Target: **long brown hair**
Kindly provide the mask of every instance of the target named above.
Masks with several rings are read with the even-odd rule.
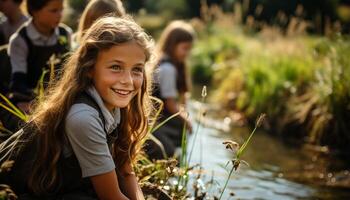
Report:
[[[140,90],[127,107],[121,109],[121,121],[118,138],[112,147],[112,155],[116,164],[117,170],[126,162],[131,162],[135,161],[136,155],[140,149],[143,139],[146,135],[146,130],[148,125],[147,120],[150,102],[149,96],[150,92],[150,67],[153,56],[153,40],[144,32],[142,28],[129,18],[104,17],[96,21],[86,33],[79,47],[70,57],[64,67],[63,75],[59,81],[49,89],[47,93],[42,100],[36,107],[31,117],[33,123],[37,130],[39,139],[39,150],[40,154],[36,157],[32,172],[28,181],[28,185],[33,192],[37,194],[42,194],[55,188],[58,180],[57,173],[57,164],[62,154],[62,150],[65,139],[64,129],[66,115],[73,104],[78,94],[85,90],[92,85],[91,77],[89,79],[88,72],[94,67],[99,52],[107,50],[113,46],[122,44],[127,42],[134,41],[144,50],[146,57],[146,68],[143,83]],[[117,154],[118,159],[115,159]]]
[[[91,0],[87,5],[84,10],[80,18],[77,33],[77,41],[80,41],[85,33],[86,30],[93,24],[95,20],[108,14],[113,15],[117,17],[121,17],[125,15],[125,10],[121,1],[119,0]]]
[[[157,47],[157,52],[160,59],[161,59],[167,56],[170,61],[174,64],[176,68],[178,73],[177,84],[178,89],[180,93],[184,93],[188,91],[190,87],[189,75],[188,74],[185,62],[176,60],[174,51],[177,45],[182,42],[193,42],[194,38],[195,38],[195,34],[194,30],[191,25],[183,21],[179,20],[175,20],[168,25],[162,33],[158,42]]]

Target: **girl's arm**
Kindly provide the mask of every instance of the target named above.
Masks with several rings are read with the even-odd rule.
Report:
[[[30,95],[32,91],[28,88],[28,85],[26,81],[27,79],[27,71],[28,66],[27,59],[29,52],[28,47],[26,42],[18,32],[17,34],[12,37],[9,43],[8,52],[12,69],[11,79],[10,86],[10,91],[16,93],[28,95]]]
[[[98,199],[103,200],[129,200],[121,191],[119,188],[118,179],[115,170],[113,170],[113,171],[98,175],[90,177],[90,179],[92,183],[96,193],[98,195]]]
[[[140,187],[139,186],[134,172],[133,171],[131,164],[132,163],[127,162],[118,173],[118,178],[121,184],[120,187],[125,195],[131,200],[143,200],[145,199],[142,192]]]

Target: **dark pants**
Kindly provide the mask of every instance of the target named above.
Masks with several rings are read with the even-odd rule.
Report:
[[[182,119],[178,118],[174,118],[166,123],[153,133],[154,138],[155,137],[163,144],[165,152],[166,153],[168,157],[172,157],[174,155],[175,151],[176,148],[181,146],[182,133],[183,127],[183,123]],[[160,147],[152,140],[150,139],[146,141],[145,149],[144,147],[146,153],[149,157],[151,159],[164,159],[163,153]]]

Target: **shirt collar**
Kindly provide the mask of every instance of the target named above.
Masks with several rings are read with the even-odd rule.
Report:
[[[42,38],[44,39],[48,39],[52,37],[58,37],[59,35],[59,29],[57,26],[54,30],[54,34],[53,34],[50,36],[49,37],[42,34],[38,31],[34,25],[32,17],[28,22],[27,30],[27,34],[29,38],[33,40],[37,40]]]
[[[102,99],[99,94],[95,88],[96,87],[89,87],[86,92],[95,100],[102,112],[105,122],[105,124],[104,125],[107,132],[110,133],[117,127],[120,122],[120,109],[118,108],[115,109],[111,112],[109,112],[109,111],[104,104]]]

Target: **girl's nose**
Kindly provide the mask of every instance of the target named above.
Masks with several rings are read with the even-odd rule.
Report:
[[[124,84],[128,84],[132,83],[132,76],[131,71],[127,70],[125,70],[122,74],[122,76],[120,78],[120,83]]]
[[[63,14],[63,10],[57,10],[55,14],[55,17],[59,20],[62,18]]]
[[[59,15],[59,19],[61,19],[63,15],[63,11],[61,11],[57,14]]]

